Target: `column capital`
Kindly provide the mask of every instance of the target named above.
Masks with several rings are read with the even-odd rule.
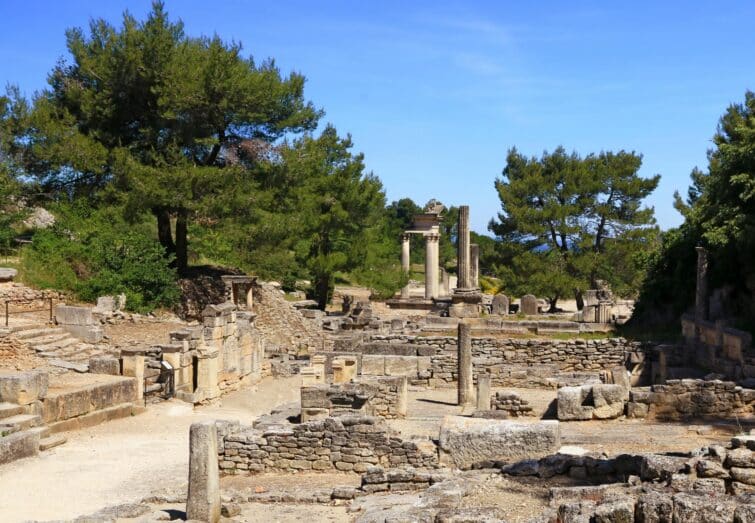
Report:
[[[428,242],[435,242],[439,241],[440,237],[440,234],[436,233],[427,233],[423,236],[425,236],[425,240]]]
[[[411,234],[405,232],[400,235],[400,238],[403,243],[404,242],[410,241],[411,235]]]

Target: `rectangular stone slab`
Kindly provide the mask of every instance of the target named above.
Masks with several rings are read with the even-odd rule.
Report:
[[[453,416],[446,416],[441,424],[439,441],[441,462],[463,469],[470,469],[474,464],[489,461],[498,461],[511,462],[524,459],[537,458],[558,452],[560,445],[559,421],[549,420],[532,423],[517,422],[506,420],[494,420]]]

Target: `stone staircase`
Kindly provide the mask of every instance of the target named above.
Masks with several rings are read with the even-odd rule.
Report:
[[[35,455],[40,451],[44,451],[66,442],[66,437],[60,434],[51,434],[50,428],[44,424],[40,415],[36,414],[26,414],[23,406],[14,403],[0,402],[0,464]]]
[[[91,344],[83,342],[73,336],[62,328],[49,325],[28,324],[13,326],[10,329],[12,336],[28,345],[36,351],[38,356],[53,360],[57,360],[82,365],[88,364],[89,358],[101,355],[105,352]]]

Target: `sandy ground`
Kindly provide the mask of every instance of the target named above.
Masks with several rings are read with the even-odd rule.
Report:
[[[7,523],[29,520],[67,519],[94,512],[106,506],[137,501],[149,495],[173,495],[185,492],[188,473],[188,435],[190,423],[205,419],[238,419],[249,424],[256,415],[269,412],[274,406],[299,398],[299,377],[284,379],[266,379],[256,387],[261,393],[255,393],[255,389],[241,390],[225,396],[221,405],[194,409],[188,404],[175,400],[152,406],[144,414],[111,422],[86,430],[67,434],[68,442],[37,457],[17,461],[0,467],[0,521]]]

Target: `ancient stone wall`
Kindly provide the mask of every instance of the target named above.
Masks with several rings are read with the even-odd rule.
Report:
[[[571,380],[580,383],[597,376],[599,372],[621,366],[632,353],[645,353],[649,348],[638,342],[631,342],[621,338],[594,340],[580,340],[472,338],[474,374],[490,372],[493,386],[531,387],[536,386],[555,386]],[[372,335],[353,350],[362,353],[362,374],[415,375],[412,383],[437,387],[451,386],[456,382],[457,361],[456,337],[396,335]]]
[[[533,410],[528,401],[520,397],[517,393],[510,391],[498,391],[493,397],[491,403],[491,409],[507,413],[509,417],[531,416]]]
[[[731,418],[737,415],[745,416],[752,415],[755,405],[755,390],[742,388],[734,383],[715,380],[685,379],[681,380],[669,380],[663,385],[655,385],[648,387],[633,388],[630,392],[630,399],[627,405],[627,416],[632,417],[647,417],[667,421],[675,421],[693,417]]]
[[[355,382],[319,385],[302,387],[301,396],[302,420],[320,415],[324,417],[361,414],[392,419],[405,417],[407,405],[407,381],[405,377],[378,376],[359,377]]]
[[[437,457],[435,453],[423,451],[415,442],[404,441],[379,418],[363,416],[344,416],[298,424],[276,425],[259,429],[245,426],[224,436],[219,454],[221,474],[248,474],[272,471],[286,472],[307,471],[323,471],[366,472],[370,466],[376,465],[393,467],[407,465],[419,468],[437,468]]]

